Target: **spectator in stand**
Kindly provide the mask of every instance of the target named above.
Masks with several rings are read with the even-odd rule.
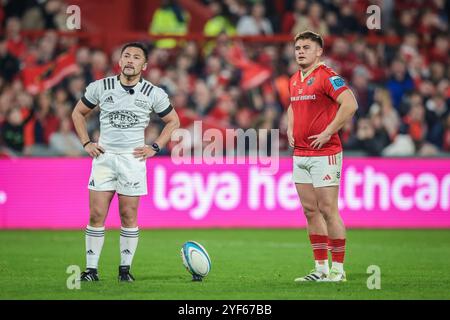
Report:
[[[208,114],[213,107],[215,103],[214,102],[215,98],[212,93],[209,89],[204,80],[197,80],[195,85],[195,89],[191,98],[191,104],[195,106],[195,111],[200,115],[204,115]]]
[[[363,116],[363,117],[368,114],[369,108],[372,103],[374,94],[373,89],[370,84],[370,77],[369,73],[366,68],[361,65],[354,68],[351,84],[353,91],[358,102],[358,109],[356,113],[358,117]]]
[[[308,3],[307,0],[295,0],[292,10],[287,10],[283,16],[282,22],[282,26],[281,31],[286,34],[291,34],[295,23],[301,19],[305,19],[307,14],[308,7]]]
[[[23,151],[24,147],[24,127],[33,117],[33,113],[31,109],[26,118],[23,118],[21,110],[17,107],[12,107],[6,115],[6,122],[2,125],[1,130],[1,138],[4,144],[9,150],[13,154],[17,155],[21,155]]]
[[[269,35],[273,34],[273,29],[270,20],[265,17],[265,8],[263,4],[259,2],[255,2],[251,8],[251,14],[241,17],[237,25],[237,33],[240,35]]]
[[[51,150],[55,152],[59,156],[65,156],[76,157],[86,155],[86,153],[77,136],[73,131],[72,125],[72,121],[68,118],[62,118],[59,124],[59,129],[50,135],[49,142],[49,146]]]
[[[19,18],[15,17],[9,17],[6,22],[6,35],[8,51],[10,54],[19,59],[23,59],[27,51],[26,45],[21,35],[21,23]]]
[[[217,42],[212,40],[207,42],[203,48],[203,52],[205,56],[209,56],[214,49],[220,44],[221,40],[220,35],[226,35],[228,36],[236,34],[236,28],[229,13],[224,5],[220,1],[214,0],[209,3],[208,7],[211,13],[211,18],[208,19],[204,27],[203,32],[205,36],[218,36]]]
[[[7,82],[12,82],[13,78],[18,74],[19,70],[19,60],[8,52],[7,43],[6,39],[0,35],[0,74],[3,79]]]
[[[373,156],[380,156],[383,149],[388,145],[389,141],[386,134],[384,130],[376,130],[372,122],[369,118],[364,117],[357,120],[357,126],[356,135],[352,136],[344,146],[344,149],[350,150],[354,150],[365,151],[368,155]]]
[[[390,69],[391,75],[386,85],[391,94],[394,106],[400,113],[400,115],[403,115],[400,109],[400,105],[404,94],[411,92],[414,88],[414,84],[411,77],[406,69],[405,63],[399,59],[395,59],[392,63]]]
[[[450,115],[449,113],[445,119],[444,131],[443,140],[443,150],[446,152],[450,152]]]
[[[76,61],[78,65],[80,68],[80,74],[84,79],[85,83],[89,83],[95,80],[91,71],[91,52],[89,48],[85,47],[81,47],[77,50],[76,55]]]
[[[308,8],[308,12],[307,16],[296,16],[297,19],[294,26],[290,33],[294,35],[302,31],[309,30],[320,34],[325,38],[329,33],[328,27],[323,17],[322,7],[318,2],[313,2]]]
[[[425,104],[426,114],[425,116],[427,124],[428,129],[426,140],[433,144],[439,148],[443,147],[444,140],[445,120],[450,111],[444,97],[438,93],[431,98],[427,100]]]
[[[449,44],[448,35],[446,34],[440,34],[435,38],[434,42],[434,46],[431,49],[428,56],[428,60],[431,61],[439,62],[445,65],[449,65]]]
[[[395,137],[392,143],[385,148],[382,152],[382,156],[390,157],[407,156],[413,156],[416,150],[414,142],[411,137],[408,133],[406,127],[402,126],[399,131],[399,132]]]
[[[50,137],[53,133],[57,131],[60,124],[60,119],[58,119],[52,106],[52,102],[51,97],[49,92],[44,92],[38,95],[37,102],[37,106],[35,114],[34,129],[34,140],[34,144],[48,146]]]
[[[410,106],[409,111],[403,118],[403,125],[406,129],[408,133],[411,137],[415,144],[415,147],[419,155],[433,155],[437,154],[437,148],[435,147],[426,140],[427,134],[429,129],[426,122],[425,113],[425,108],[423,104],[422,97],[416,91],[410,95],[409,100],[409,104]]]
[[[149,29],[149,33],[153,35],[178,35],[176,36],[187,35],[190,17],[189,13],[180,6],[176,0],[162,0],[161,6],[154,12]],[[160,48],[171,49],[175,48],[177,45],[177,40],[173,39],[162,39],[156,41],[156,47]]]
[[[403,43],[402,44],[399,49],[401,59],[407,63],[409,62],[415,57],[419,55],[419,51],[418,49],[419,43],[419,39],[418,35],[412,32],[408,32],[404,37]]]
[[[353,71],[357,64],[358,60],[356,54],[351,50],[350,43],[346,40],[341,37],[340,38],[336,38],[332,46],[331,54],[327,57],[332,61],[336,71],[338,73],[346,80],[351,79],[353,74]]]
[[[232,35],[236,34],[236,30],[235,26],[229,16],[227,10],[220,1],[213,0],[209,3],[208,7],[211,13],[211,18],[207,20],[207,21],[204,27],[204,34],[207,36],[216,36],[222,33],[224,33],[228,35]]]
[[[68,84],[67,88],[68,92],[68,100],[71,105],[75,105],[78,100],[83,96],[86,85],[82,76],[78,75],[79,76],[74,76],[69,79],[68,80]]]
[[[396,31],[400,36],[404,36],[407,32],[410,32],[415,29],[414,26],[416,19],[417,15],[417,11],[413,9],[403,9],[405,10],[400,10],[399,15],[400,15],[395,26]]]
[[[340,10],[340,15],[338,19],[339,23],[339,27],[341,28],[341,33],[344,34],[365,33],[367,29],[368,28],[361,28],[360,24],[356,18],[351,5],[349,2],[346,2],[341,5]]]
[[[442,63],[438,62],[432,62],[430,66],[430,76],[429,78],[431,82],[435,85],[437,85],[445,76],[445,67]]]
[[[383,88],[376,88],[374,96],[374,102],[371,106],[369,110],[370,114],[381,112],[381,118],[382,124],[388,135],[390,141],[393,141],[399,130],[400,124],[400,119],[396,110],[393,108],[391,96],[387,90]]]
[[[106,77],[108,74],[108,64],[109,64],[107,55],[102,51],[98,50],[97,50],[92,53],[91,60],[91,73],[94,80],[97,80]]]

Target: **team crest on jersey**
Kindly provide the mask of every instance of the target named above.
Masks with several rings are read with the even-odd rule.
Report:
[[[315,78],[313,77],[311,77],[307,82],[307,84],[308,86],[312,84],[314,82]]]
[[[136,99],[134,104],[139,107],[144,109],[148,108],[149,104],[147,101],[139,99]]]
[[[124,110],[120,110],[120,111],[111,112],[109,115],[109,122],[113,127],[123,129],[132,127],[138,123],[138,119],[137,115],[129,111]]]

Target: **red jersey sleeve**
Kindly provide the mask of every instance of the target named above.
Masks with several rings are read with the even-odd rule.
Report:
[[[332,98],[335,102],[336,101],[338,96],[344,91],[348,89],[349,89],[344,80],[342,77],[336,74],[324,73],[323,76],[323,83],[325,94]]]

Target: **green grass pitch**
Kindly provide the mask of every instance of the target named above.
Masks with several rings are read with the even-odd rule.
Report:
[[[137,280],[133,283],[117,283],[117,272],[119,257],[119,230],[107,230],[99,268],[100,283],[81,283],[81,289],[69,290],[66,285],[67,277],[66,269],[70,265],[78,265],[84,270],[84,231],[0,231],[0,299],[162,299],[166,300],[205,299],[360,299],[450,299],[450,274],[448,270],[450,259],[450,230],[349,230],[346,259],[347,283],[294,283],[292,279],[306,274],[313,266],[311,249],[305,230],[285,229],[250,230],[246,229],[190,229],[186,230],[141,230],[138,248],[131,271]],[[196,240],[206,247],[212,261],[212,271],[203,282],[193,282],[182,264],[180,253],[181,245],[188,240]],[[367,289],[367,267],[375,264],[381,268],[381,290],[371,290]]]

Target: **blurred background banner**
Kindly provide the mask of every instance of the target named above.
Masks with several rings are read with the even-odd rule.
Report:
[[[149,195],[141,199],[138,221],[141,228],[241,227],[272,228],[288,228],[305,227],[306,223],[291,178],[292,158],[280,158],[278,174],[272,175],[262,175],[263,166],[255,164],[176,165],[167,157],[150,159],[147,163]],[[344,163],[340,196],[341,214],[348,227],[377,228],[450,228],[450,176],[447,160],[352,158],[345,158]],[[0,229],[26,228],[75,229],[83,228],[88,220],[88,183],[91,159],[41,159],[28,159],[0,160]],[[116,198],[112,204],[106,227],[120,228]]]

